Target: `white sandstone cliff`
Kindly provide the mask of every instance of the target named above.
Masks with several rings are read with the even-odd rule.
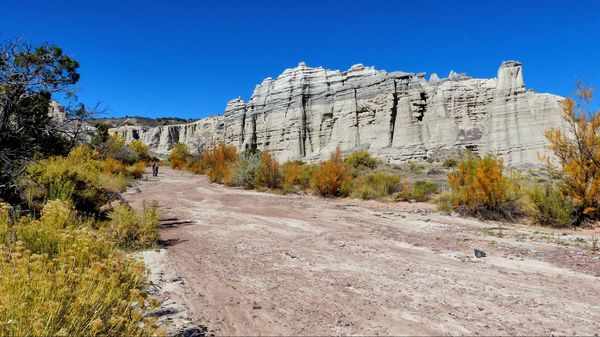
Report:
[[[129,139],[141,139],[157,154],[167,154],[175,142],[182,142],[193,148],[199,139],[222,140],[240,150],[251,149],[267,150],[281,161],[292,159],[311,161],[325,159],[338,145],[345,153],[358,148],[367,149],[382,160],[392,163],[430,158],[437,160],[458,149],[468,149],[481,153],[494,153],[503,157],[509,165],[537,164],[539,154],[545,153],[544,129],[561,125],[561,96],[540,94],[525,89],[520,62],[506,61],[499,67],[497,79],[476,79],[452,72],[448,78],[441,79],[434,73],[427,82],[424,73],[387,72],[357,64],[344,72],[309,67],[302,63],[295,68],[286,70],[276,79],[267,78],[257,86],[248,103],[239,98],[227,103],[224,115],[207,117],[194,123],[147,128],[131,126],[110,129]]]

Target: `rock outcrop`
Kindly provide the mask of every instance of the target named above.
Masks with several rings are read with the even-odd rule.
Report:
[[[366,149],[384,161],[397,163],[409,160],[442,159],[449,153],[461,149],[468,149],[480,153],[492,153],[502,156],[507,164],[518,165],[538,162],[538,155],[545,152],[544,129],[561,125],[561,97],[549,94],[541,94],[525,89],[521,64],[515,61],[506,61],[500,66],[496,79],[477,79],[453,72],[447,78],[441,79],[433,73],[427,81],[424,73],[386,72],[358,64],[343,72],[309,67],[303,63],[292,69],[285,70],[277,79],[267,78],[257,86],[248,103],[239,98],[227,103],[224,115],[208,117],[193,123],[149,128],[130,126],[110,129],[129,139],[141,139],[157,154],[167,154],[175,142],[182,142],[192,147],[199,142],[222,140],[240,150],[251,149],[267,150],[281,161],[292,159],[314,161],[326,158],[338,145],[345,152],[360,148]]]

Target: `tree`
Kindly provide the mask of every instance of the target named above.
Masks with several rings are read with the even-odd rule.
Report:
[[[62,49],[56,46],[44,44],[36,48],[20,40],[0,43],[0,198],[14,201],[18,196],[16,180],[24,171],[27,164],[37,157],[66,153],[69,147],[74,145],[74,140],[80,133],[83,124],[81,120],[86,111],[85,107],[81,105],[75,109],[59,110],[57,114],[62,114],[64,118],[58,118],[49,114],[52,95],[60,92],[71,97],[79,77],[79,63],[63,53]],[[71,117],[76,117],[80,122],[73,125]],[[69,128],[64,126],[70,123]]]
[[[562,104],[565,129],[557,128],[548,129],[545,134],[550,144],[549,147],[556,159],[546,158],[547,164],[550,171],[560,178],[562,191],[571,199],[575,207],[572,225],[577,226],[587,219],[598,219],[600,214],[600,114],[591,112],[589,108],[592,99],[593,89],[585,87],[582,83],[578,82],[576,95],[579,99],[579,103],[569,98],[565,99]],[[558,172],[553,164],[560,166]]]

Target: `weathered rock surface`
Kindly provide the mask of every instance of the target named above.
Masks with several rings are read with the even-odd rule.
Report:
[[[292,159],[314,161],[326,158],[339,145],[344,152],[363,147],[385,161],[393,163],[431,158],[435,160],[443,158],[450,152],[465,148],[481,153],[494,153],[502,156],[507,164],[520,165],[538,162],[538,155],[545,152],[544,129],[561,125],[561,97],[549,94],[541,94],[525,89],[521,64],[515,61],[506,61],[499,68],[497,78],[477,79],[453,72],[447,78],[441,79],[433,73],[427,81],[424,73],[388,72],[357,64],[344,72],[309,67],[303,63],[292,69],[285,70],[277,79],[267,78],[257,86],[248,103],[239,98],[227,103],[224,115],[208,117],[193,123],[149,128],[130,126],[110,129],[130,139],[141,139],[157,154],[167,154],[175,142],[182,142],[192,147],[199,142],[208,139],[212,141],[222,140],[240,150],[249,149],[268,150],[281,161]]]

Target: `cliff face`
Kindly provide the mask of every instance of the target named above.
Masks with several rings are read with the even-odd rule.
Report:
[[[538,154],[543,153],[546,142],[543,132],[547,128],[561,125],[561,97],[547,94],[539,94],[525,89],[520,62],[506,61],[499,67],[497,79],[476,79],[452,72],[448,78],[440,79],[434,74],[426,81],[424,73],[387,72],[357,65],[344,72],[308,67],[302,62],[296,68],[286,70],[275,80],[268,78],[256,87],[250,100],[246,102],[238,98],[227,103],[224,115],[205,118],[193,123],[149,128],[130,126],[111,129],[129,139],[142,139],[153,151],[165,155],[177,141],[192,147],[205,140],[222,140],[240,150],[249,149],[267,150],[281,161],[292,159],[311,161],[324,159],[339,145],[344,152],[363,147],[384,161],[393,163],[430,158],[441,159],[452,151],[466,148],[481,153],[494,153],[503,157],[508,164],[538,163]]]

